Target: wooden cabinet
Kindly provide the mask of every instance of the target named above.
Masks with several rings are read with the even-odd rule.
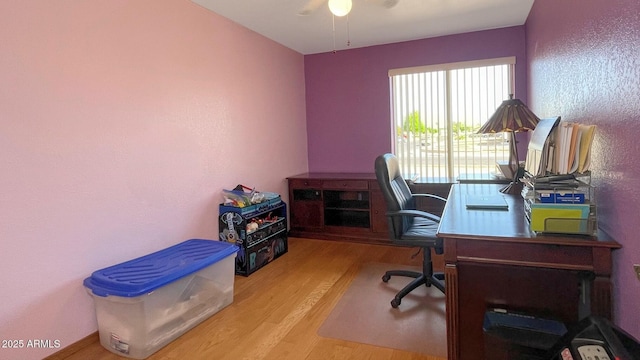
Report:
[[[290,236],[332,240],[340,240],[373,243],[390,243],[386,226],[385,205],[374,174],[360,173],[347,174],[343,173],[307,173],[288,178],[289,188],[291,228]]]
[[[291,229],[290,236],[332,240],[338,240],[371,243],[390,244],[385,202],[374,173],[307,173],[288,178],[289,189]],[[413,190],[429,192],[431,185],[435,185],[437,195],[447,196],[450,184],[423,184]],[[443,204],[439,204],[440,208],[436,209],[435,213],[441,213]]]
[[[322,229],[323,219],[323,214],[322,191],[321,189],[322,183],[317,181],[300,179],[301,180],[289,180],[289,190],[291,227],[306,231],[317,231]]]
[[[386,205],[383,194],[379,189],[377,182],[374,187],[371,188],[370,194],[371,226],[372,232],[376,234],[381,234],[388,237],[388,233],[389,229],[388,224],[388,219],[385,214],[386,212]]]

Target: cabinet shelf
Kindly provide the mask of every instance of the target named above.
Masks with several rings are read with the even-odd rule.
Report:
[[[324,205],[324,224],[328,226],[339,226],[355,228],[364,228],[368,229],[370,226],[370,212],[369,191],[345,189],[346,190],[327,190],[323,191]],[[342,184],[348,187],[350,182],[343,180]]]
[[[358,228],[370,228],[370,218],[369,211],[364,211],[360,209],[356,210],[338,209],[325,209],[325,225],[330,226],[340,226]]]
[[[369,211],[369,203],[365,204],[367,206],[363,206],[363,204],[355,203],[343,203],[341,204],[329,204],[331,205],[325,204],[325,207],[324,205],[325,210],[342,210],[363,211]]]
[[[286,230],[286,219],[283,217],[277,221],[260,226],[257,230],[251,231],[252,232],[247,231],[246,236],[246,244],[247,250],[255,245],[262,243],[277,235],[280,236],[282,232]]]

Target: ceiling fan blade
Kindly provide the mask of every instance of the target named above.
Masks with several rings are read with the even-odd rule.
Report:
[[[370,2],[375,4],[389,9],[394,7],[398,4],[399,0],[367,0]]]
[[[305,16],[309,15],[314,12],[324,4],[328,0],[309,0],[305,6],[298,12],[298,15]]]

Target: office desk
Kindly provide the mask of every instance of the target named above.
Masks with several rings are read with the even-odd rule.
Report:
[[[509,184],[512,180],[499,175],[489,174],[473,174],[465,173],[460,175],[457,179],[458,183],[484,184]]]
[[[491,184],[453,184],[441,220],[438,235],[444,239],[444,253],[446,289],[448,358],[452,360],[482,359],[484,353],[482,323],[485,311],[491,307],[500,307],[529,313],[534,315],[572,323],[589,313],[611,319],[611,251],[621,246],[603,233],[597,237],[576,237],[568,235],[537,235],[531,231],[524,215],[523,201],[520,195],[504,195],[509,206],[509,210],[466,210],[465,198],[467,194],[499,194],[498,189],[503,185]]]

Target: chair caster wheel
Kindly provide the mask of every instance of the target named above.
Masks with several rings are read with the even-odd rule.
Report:
[[[401,302],[401,300],[397,299],[394,298],[391,302],[392,309],[393,308],[398,308]]]
[[[390,280],[390,276],[385,274],[385,275],[382,276],[382,281],[386,283],[387,282]]]

